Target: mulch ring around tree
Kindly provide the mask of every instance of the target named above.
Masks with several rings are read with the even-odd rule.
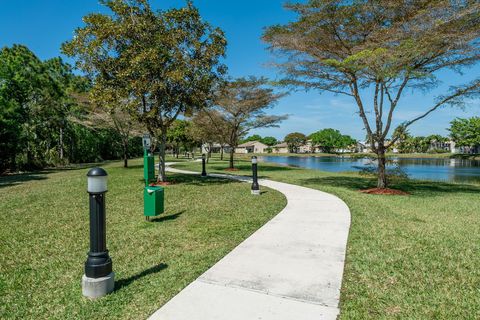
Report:
[[[400,190],[385,188],[369,188],[371,189],[361,190],[360,191],[361,193],[379,195],[411,195],[408,193]]]
[[[239,171],[239,169],[235,168],[227,168],[223,170],[227,171]]]

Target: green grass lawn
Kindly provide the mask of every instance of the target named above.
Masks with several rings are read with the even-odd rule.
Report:
[[[143,216],[142,179],[143,171],[142,160],[130,161],[131,168],[123,169],[121,161],[103,165],[109,174],[109,191],[107,195],[107,243],[116,276],[116,291],[107,297],[92,302],[81,295],[81,279],[89,245],[88,240],[88,196],[86,192],[86,168],[50,171],[4,177],[0,178],[0,319],[145,319],[187,285],[280,211],[286,204],[285,198],[278,192],[269,189],[262,197],[251,197],[249,184],[225,180],[174,174],[168,176],[177,183],[166,188],[166,213],[149,224]]]
[[[437,182],[411,181],[399,182],[391,186],[409,192],[411,196],[382,196],[361,194],[358,190],[375,186],[375,180],[352,173],[342,174],[292,168],[259,163],[259,176],[321,190],[337,195],[347,203],[351,211],[352,219],[341,299],[341,319],[480,319],[480,185],[454,184]],[[208,171],[224,172],[228,162],[215,160],[208,165]],[[250,162],[239,160],[236,164],[240,174],[250,175]],[[200,163],[183,163],[175,167],[200,171]]]

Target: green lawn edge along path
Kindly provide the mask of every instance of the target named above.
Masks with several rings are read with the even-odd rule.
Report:
[[[219,320],[223,319],[238,320],[249,319],[282,320],[336,319],[339,312],[338,308],[350,219],[350,212],[345,203],[335,196],[317,190],[269,180],[259,180],[259,184],[281,192],[286,196],[288,203],[284,210],[253,234],[156,312],[149,320]],[[212,173],[211,177],[251,182],[252,178]],[[199,174],[196,172],[186,171],[167,167],[168,172],[187,174]]]
[[[165,188],[166,212],[147,223],[143,214],[143,189],[142,158],[129,161],[130,167],[125,170],[121,161],[101,165],[108,173],[108,191],[106,195],[107,245],[116,275],[115,292],[93,302],[82,296],[81,280],[89,246],[89,219],[86,168],[67,170],[52,170],[0,177],[0,319],[145,319],[283,209],[287,203],[285,197],[279,192],[269,189],[260,197],[253,197],[247,184],[229,180],[168,173],[168,179],[175,183]]]
[[[391,187],[408,192],[410,196],[391,196],[362,194],[359,190],[375,187],[375,178],[354,173],[336,173],[281,166],[259,162],[259,177],[303,186],[331,193],[342,199],[350,207],[351,223],[340,303],[340,319],[480,319],[480,256],[479,252],[480,234],[480,185],[411,180],[400,180],[392,181]],[[213,157],[207,167],[207,173],[225,173],[229,163]],[[235,163],[238,175],[251,175],[251,162],[240,160]],[[177,169],[201,171],[201,163],[176,164]]]

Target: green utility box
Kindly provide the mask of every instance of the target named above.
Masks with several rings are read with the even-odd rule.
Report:
[[[155,172],[154,161],[154,157],[150,155],[145,155],[144,158],[144,179],[146,180],[146,184],[155,179]]]
[[[164,212],[164,188],[157,186],[148,186],[144,188],[144,215],[147,217],[157,216]]]

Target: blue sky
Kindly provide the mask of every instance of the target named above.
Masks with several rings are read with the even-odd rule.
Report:
[[[193,2],[199,7],[203,17],[215,26],[221,27],[225,31],[228,41],[228,49],[226,62],[231,76],[235,77],[251,75],[266,76],[274,79],[278,77],[276,70],[267,66],[272,60],[272,56],[266,49],[266,45],[260,40],[264,27],[280,23],[286,23],[296,17],[281,7],[285,0],[245,0],[239,1],[217,0],[197,0]],[[2,1],[0,15],[0,47],[7,46],[17,43],[26,45],[42,59],[46,59],[60,55],[60,44],[72,38],[74,28],[82,25],[82,17],[88,13],[104,11],[97,0],[19,0],[17,1]],[[358,139],[364,139],[365,135],[362,124],[356,112],[355,104],[349,97],[323,93],[297,91],[282,99],[270,112],[276,114],[289,114],[290,118],[278,128],[262,129],[252,133],[274,136],[280,140],[290,132],[297,131],[308,134],[323,128],[335,128]],[[466,82],[479,74],[480,66],[471,68],[462,76],[447,72],[441,75],[442,84],[429,94],[406,92],[394,119],[395,125],[410,119],[432,104],[434,96],[446,91],[450,85]],[[472,101],[465,110],[446,108],[438,111],[427,119],[420,122],[411,127],[411,133],[418,135],[425,135],[437,133],[446,135],[449,122],[456,117],[480,116],[480,101]],[[185,4],[180,0],[150,0],[154,7],[165,8]]]

